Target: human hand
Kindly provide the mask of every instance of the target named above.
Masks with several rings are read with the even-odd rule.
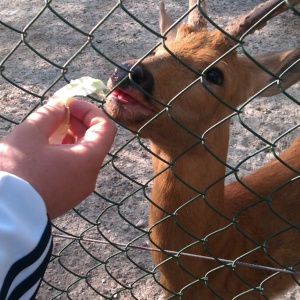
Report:
[[[90,103],[73,99],[68,102],[70,113],[70,129],[62,144],[56,145],[49,144],[49,138],[64,120],[66,109],[62,102],[52,98],[48,103],[33,113],[21,124],[16,127],[0,144],[0,170],[11,173],[27,181],[34,187],[44,200],[50,220],[55,218],[77,205],[93,191],[99,170],[107,153],[111,147],[116,133],[116,128],[113,122],[107,117],[103,111]]]

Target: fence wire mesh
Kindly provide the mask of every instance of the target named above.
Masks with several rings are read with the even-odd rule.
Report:
[[[232,108],[224,119],[207,127],[200,137],[170,109],[191,87],[187,86],[168,101],[154,117],[134,133],[117,120],[119,128],[115,143],[100,172],[94,193],[73,210],[53,222],[54,250],[37,299],[160,299],[163,287],[169,291],[168,299],[275,299],[280,285],[287,286],[288,280],[296,286],[277,299],[298,299],[299,289],[299,216],[292,214],[298,209],[296,203],[283,215],[280,204],[271,200],[273,195],[280,191],[280,202],[286,202],[290,190],[294,191],[299,183],[299,166],[277,156],[297,135],[299,124],[299,83],[288,90],[280,87],[280,80],[275,76],[273,84],[279,83],[280,95],[267,98],[251,95],[237,108]],[[137,67],[161,45],[173,59],[172,64],[179,64],[176,72],[169,71],[170,82],[176,78],[183,81],[193,67],[170,50],[159,30],[157,1],[130,1],[38,0],[28,1],[2,0],[0,6],[0,95],[1,99],[0,136],[5,135],[34,111],[57,90],[71,80],[87,75],[104,80],[110,76],[116,67],[124,69],[122,62],[134,59]],[[252,59],[256,53],[296,48],[299,44],[300,8],[286,1],[290,7],[289,11],[274,19],[263,29],[252,34],[248,31],[236,46],[237,51]],[[143,138],[143,129],[166,115],[172,122],[174,130],[195,137],[194,143],[170,161],[151,148],[147,139]],[[213,178],[209,186],[195,188],[188,178],[200,172],[196,163],[184,166],[184,177],[176,165],[200,145],[208,151],[214,159],[227,168],[222,178]],[[259,190],[252,190],[242,178],[274,157],[280,160],[294,175],[271,190],[269,195],[263,195],[264,181],[273,179],[262,177]],[[239,203],[230,217],[210,200],[209,193],[225,179],[226,183],[237,179],[255,199],[242,207]],[[208,28],[224,29],[226,25],[262,1],[207,1]],[[152,199],[151,192],[154,179],[160,180],[165,173],[171,174],[177,185],[189,190],[186,202],[180,204],[172,211],[165,210]],[[210,135],[220,129],[231,118],[229,150],[227,161],[207,142]],[[163,248],[160,243],[155,249],[149,243],[150,232],[157,230],[164,231],[166,226],[174,228],[180,242],[171,241],[172,248]],[[195,203],[207,213],[212,225],[205,230],[205,235],[199,236],[195,228],[206,221],[202,213],[187,227],[183,225]],[[175,20],[185,20],[188,10],[186,1],[166,1],[167,7]],[[179,290],[160,280],[160,271],[171,265],[173,281],[180,280],[182,273],[190,275]],[[148,206],[153,210],[164,210],[164,217],[148,228]],[[275,229],[260,241],[258,235],[267,225],[271,214]],[[252,214],[257,211],[255,223],[260,225],[251,229],[243,217]],[[156,173],[152,172],[150,158],[153,154],[163,167]],[[85,98],[102,108],[105,101],[94,96]],[[233,284],[238,292],[234,295],[220,293],[220,287],[231,290]],[[153,262],[151,256],[161,252],[165,254],[157,266]],[[282,76],[299,62],[299,53],[291,65],[277,75]],[[250,245],[245,252],[235,251],[244,243]],[[194,271],[193,265],[198,266],[200,260],[204,271]],[[217,92],[217,101],[229,105]],[[222,244],[221,255],[213,246]],[[204,81],[203,85],[214,95],[213,90]],[[208,166],[205,174],[211,174],[215,171]],[[193,290],[194,286],[205,292],[199,294]],[[250,82],[244,82],[244,90],[251,86]],[[158,131],[165,138],[163,125]],[[176,148],[176,140],[167,147]],[[167,89],[176,90],[174,82]],[[129,75],[132,84],[137,85],[133,77]],[[194,292],[183,297],[190,289]],[[161,104],[162,99],[152,99]],[[263,255],[263,261],[255,258]],[[263,205],[266,210],[257,210]],[[154,80],[167,80],[159,77]],[[239,240],[229,238],[238,236]]]

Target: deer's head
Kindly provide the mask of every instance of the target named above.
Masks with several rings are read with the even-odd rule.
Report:
[[[269,1],[257,7],[246,15],[241,17],[234,23],[225,28],[227,35],[218,30],[207,30],[204,17],[199,13],[197,1],[190,0],[190,12],[188,22],[179,26],[172,26],[173,22],[165,12],[163,2],[160,6],[161,23],[161,31],[167,39],[143,60],[127,61],[115,70],[108,83],[109,88],[114,89],[108,98],[106,109],[113,117],[132,130],[141,132],[142,136],[171,145],[173,140],[178,144],[194,134],[200,136],[211,126],[226,117],[240,104],[269,84],[274,83],[262,93],[263,97],[281,93],[275,80],[285,88],[289,87],[300,79],[299,48],[278,53],[270,53],[253,57],[270,72],[266,71],[244,55],[238,55],[236,51],[237,40],[259,20],[263,19],[252,31],[262,27],[270,18],[287,9],[284,1]],[[291,64],[296,64],[286,74],[285,71]],[[205,1],[201,2],[201,8],[205,13]],[[261,19],[271,10],[267,18]],[[183,124],[184,129],[176,124]]]

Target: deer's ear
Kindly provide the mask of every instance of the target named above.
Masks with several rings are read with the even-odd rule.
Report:
[[[203,15],[199,12],[197,4],[199,2],[196,0],[189,0],[189,9],[190,11],[188,15],[188,20],[185,26],[178,24],[175,25],[173,19],[166,13],[164,2],[161,0],[159,3],[160,27],[160,31],[161,35],[165,34],[167,38],[167,42],[171,41],[175,39],[179,39],[183,36],[195,31],[199,31],[207,28],[206,20]],[[203,12],[207,15],[206,8],[206,1],[202,0],[200,3]],[[178,32],[178,28],[182,27],[180,32]]]
[[[268,85],[276,80],[276,77],[279,78],[278,83],[282,86],[283,90],[288,88],[299,81],[300,81],[300,48],[290,50],[286,51],[255,56],[255,60],[263,67],[254,67],[254,70],[252,79],[255,86],[254,91],[259,91]],[[281,93],[280,87],[276,83],[269,88],[260,95],[266,97],[276,95]],[[274,75],[274,77],[266,72],[267,70]]]
[[[163,1],[160,1],[159,4],[159,12],[160,18],[159,22],[160,26],[160,32],[162,36],[174,23],[174,22],[170,16],[167,13],[165,9],[165,6]],[[166,35],[168,41],[173,40],[175,39],[177,32],[177,30],[178,26],[174,26]]]

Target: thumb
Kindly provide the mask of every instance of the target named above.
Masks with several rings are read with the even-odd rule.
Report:
[[[21,125],[24,131],[28,129],[28,135],[34,135],[34,137],[41,136],[48,140],[51,135],[55,132],[60,125],[66,121],[67,113],[67,109],[64,104],[61,100],[54,99],[50,99],[48,103],[38,109],[27,118]]]

